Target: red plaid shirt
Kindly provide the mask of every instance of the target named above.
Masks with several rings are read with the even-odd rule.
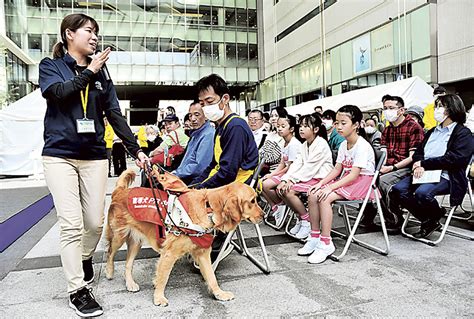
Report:
[[[390,125],[385,128],[382,134],[381,145],[387,148],[387,160],[386,165],[393,165],[409,157],[409,152],[415,150],[422,141],[424,137],[424,132],[422,127],[409,115],[405,115],[405,119],[398,126]]]

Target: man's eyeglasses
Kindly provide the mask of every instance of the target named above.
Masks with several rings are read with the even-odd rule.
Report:
[[[262,120],[262,118],[248,118],[248,121],[251,122],[256,122],[260,120]]]

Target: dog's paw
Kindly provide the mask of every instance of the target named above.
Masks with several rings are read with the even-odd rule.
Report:
[[[112,267],[106,266],[106,268],[105,275],[108,280],[109,280],[113,279],[114,273],[114,268]]]
[[[136,282],[132,281],[131,282],[127,282],[126,285],[128,291],[131,292],[138,292],[140,289],[139,285]]]
[[[155,296],[154,299],[154,305],[157,306],[165,307],[168,306],[168,299],[163,296]]]
[[[216,299],[222,301],[227,301],[235,299],[233,293],[224,291],[220,291],[214,295]]]

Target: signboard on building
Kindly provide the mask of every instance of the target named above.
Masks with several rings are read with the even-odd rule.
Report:
[[[394,52],[393,29],[393,25],[394,24],[390,23],[371,32],[372,64],[372,70],[378,70],[393,66],[394,64]]]
[[[355,74],[367,72],[371,70],[371,52],[370,35],[369,33],[353,40],[353,50],[354,72]]]

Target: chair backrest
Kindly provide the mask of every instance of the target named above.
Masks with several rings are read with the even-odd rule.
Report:
[[[250,183],[249,186],[252,186],[250,187],[255,188],[257,184],[258,179],[260,174],[260,172],[264,164],[264,160],[262,159],[260,159],[258,164],[255,170]]]
[[[382,149],[378,149],[374,148],[375,158],[376,168],[375,166],[375,171],[380,171],[381,168],[385,163],[386,158],[387,154],[386,150]]]

